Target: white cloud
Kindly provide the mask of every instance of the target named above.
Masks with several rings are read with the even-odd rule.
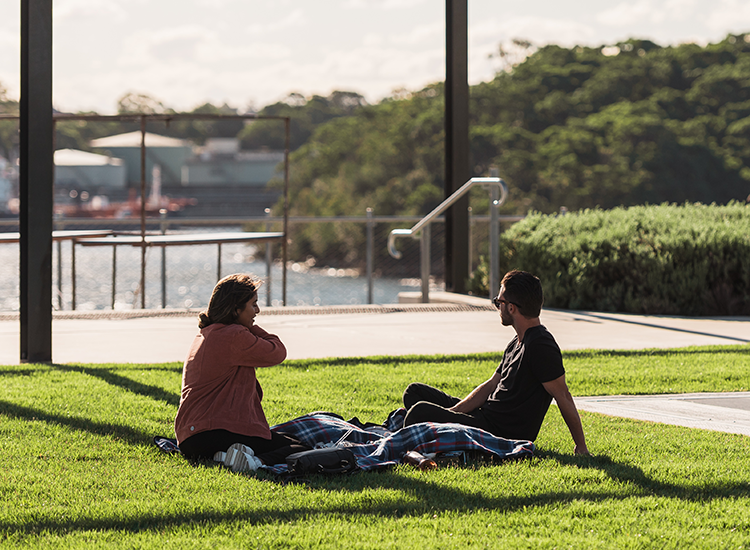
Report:
[[[414,46],[444,41],[445,33],[445,24],[441,19],[440,21],[416,26],[407,33],[402,35],[394,35],[391,40],[392,43],[400,45],[407,45]]]
[[[102,16],[119,20],[127,19],[128,13],[119,3],[114,0],[97,0],[92,2],[91,0],[56,0],[53,6],[53,18],[56,23],[63,22],[70,20],[78,20]]]
[[[516,16],[501,21],[490,19],[472,27],[470,31],[470,40],[473,47],[485,47],[490,44],[494,50],[500,43],[516,38],[529,40],[537,45],[546,44],[557,44],[569,46],[588,43],[596,38],[596,32],[591,26],[572,20],[555,19],[543,17],[525,16]]]
[[[384,10],[403,9],[409,9],[426,3],[429,0],[346,0],[342,3],[344,8],[353,9],[380,9]]]
[[[363,45],[369,47],[378,47],[384,43],[385,39],[383,35],[379,33],[367,33],[363,39]]]
[[[638,0],[634,2],[622,2],[595,15],[596,21],[601,24],[613,27],[620,27],[637,26],[645,24],[668,24],[687,20],[695,17],[695,10],[698,0],[665,0],[661,1],[653,0]]]
[[[657,22],[663,20],[663,10],[651,1],[647,0],[639,0],[635,2],[623,2],[613,7],[598,13],[595,18],[600,24],[616,27],[622,27],[634,24],[641,21],[648,21]]]
[[[665,5],[665,9],[673,13],[676,18],[683,19],[693,14],[694,10],[698,3],[697,0],[666,0]]]
[[[124,68],[145,68],[151,65],[162,66],[169,66],[177,62],[196,65],[188,68],[192,71],[197,70],[198,65],[209,65],[227,62],[241,63],[250,60],[261,60],[271,62],[290,56],[292,52],[287,44],[268,42],[251,42],[243,41],[239,44],[232,42],[237,36],[223,36],[208,28],[196,25],[189,25],[153,32],[141,32],[126,39],[122,54],[115,64]],[[242,70],[240,65],[235,65],[235,70]]]
[[[272,21],[263,23],[255,22],[248,26],[248,31],[252,34],[256,34],[277,33],[290,30],[291,29],[305,27],[308,23],[303,9],[296,9],[291,12],[281,19],[277,21]]]
[[[212,8],[225,8],[237,0],[194,0],[196,5],[201,7]]]
[[[746,32],[750,27],[750,3],[744,1],[730,0],[722,0],[711,5],[711,13],[708,15],[706,24],[711,30],[725,33],[734,32]]]
[[[61,108],[113,111],[117,99],[129,90],[147,93],[176,108],[191,108],[207,100],[245,106],[250,99],[260,106],[282,98],[294,89],[306,95],[329,93],[336,88],[360,92],[374,102],[400,86],[413,90],[444,78],[444,0],[280,0],[257,2],[242,0],[53,0],[55,21],[55,102]],[[554,0],[510,4],[496,0],[470,0],[469,77],[472,83],[492,78],[500,63],[487,57],[513,38],[527,39],[539,46],[552,43],[564,46],[612,44],[632,36],[649,37],[660,43],[676,43],[692,40],[702,43],[722,38],[726,33],[750,30],[750,0],[653,0],[613,1],[581,0],[563,5]],[[0,83],[9,89],[9,95],[18,96],[20,45],[18,3],[8,0],[0,25]]]

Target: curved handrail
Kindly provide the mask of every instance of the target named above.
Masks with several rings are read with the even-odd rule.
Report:
[[[451,206],[474,186],[478,184],[499,186],[501,192],[501,196],[495,206],[500,206],[505,201],[508,191],[506,183],[500,177],[476,177],[470,179],[410,229],[395,229],[390,232],[387,246],[390,255],[398,260],[403,256],[395,247],[395,241],[397,237],[410,236],[414,235],[427,225]]]

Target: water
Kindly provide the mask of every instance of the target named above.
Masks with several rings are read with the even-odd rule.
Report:
[[[166,249],[166,308],[201,308],[206,306],[218,276],[217,245],[172,246]],[[324,305],[367,304],[367,277],[352,270],[311,267],[303,263],[292,263],[287,271],[287,305]],[[76,310],[103,310],[112,308],[112,286],[113,250],[112,246],[86,247],[78,245],[76,249]],[[141,307],[140,288],[140,248],[128,246],[117,246],[114,309],[136,309]],[[2,243],[0,247],[0,311],[18,311],[20,307],[19,272],[19,245]],[[221,246],[221,277],[235,272],[252,273],[262,279],[266,278],[266,263],[255,258],[256,246],[244,243],[232,243]],[[58,293],[58,246],[53,244],[53,308],[65,310],[72,310],[71,242],[63,242],[61,248],[62,293]],[[148,248],[146,256],[146,308],[162,308],[162,248]],[[405,279],[375,278],[373,284],[373,304],[398,303],[398,292],[419,290],[419,280]],[[261,286],[258,303],[266,306],[269,286],[271,291],[271,305],[282,305],[282,265],[278,261],[272,268],[270,285]]]

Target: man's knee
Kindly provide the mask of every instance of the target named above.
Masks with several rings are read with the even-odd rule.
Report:
[[[419,401],[407,409],[407,413],[404,420],[404,426],[408,426],[424,422],[436,422],[436,410],[442,410],[442,407],[426,401]]]
[[[408,385],[403,394],[403,399],[404,407],[408,410],[414,406],[418,402],[424,400],[424,388],[429,387],[424,384],[418,383],[412,383]]]

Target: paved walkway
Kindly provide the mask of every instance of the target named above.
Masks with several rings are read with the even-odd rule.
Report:
[[[514,334],[512,329],[501,325],[498,314],[486,300],[475,298],[452,303],[335,307],[262,309],[258,324],[281,337],[287,347],[289,359],[418,354],[458,354],[501,351]],[[53,323],[53,360],[58,363],[146,363],[182,361],[197,330],[197,312],[152,310],[144,312],[63,312],[56,314]],[[693,318],[544,310],[541,317],[564,350],[588,348],[611,349],[675,348],[698,345],[750,344],[750,318]],[[575,399],[582,410],[640,419],[750,435],[750,393],[734,394],[707,394],[636,397],[630,396],[588,397]],[[0,315],[0,364],[17,364],[19,360],[19,320],[11,315]]]
[[[750,436],[750,392],[732,392],[730,393],[705,393],[635,396],[575,397],[575,403],[580,410],[608,415],[716,431],[739,434]]]

